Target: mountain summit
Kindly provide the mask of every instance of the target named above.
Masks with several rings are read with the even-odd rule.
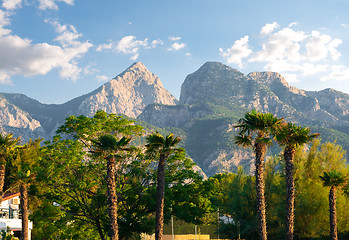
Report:
[[[0,120],[1,118],[0,129],[1,132],[11,132],[18,136],[22,136],[24,142],[31,138],[43,137],[47,139],[51,138],[55,133],[57,127],[64,123],[64,119],[70,115],[78,115],[93,116],[97,110],[103,110],[109,113],[123,114],[135,118],[142,112],[147,105],[155,103],[170,105],[175,105],[177,101],[163,86],[159,78],[148,70],[141,62],[136,62],[116,77],[103,85],[99,88],[89,93],[73,99],[63,104],[43,104],[22,94],[18,94],[4,93],[0,94]]]
[[[96,90],[87,95],[85,99],[80,105],[78,109],[78,115],[92,116],[98,110],[103,110],[107,112],[118,113],[124,114],[130,117],[136,118],[144,109],[148,104],[157,103],[169,105],[175,105],[177,101],[163,86],[159,78],[148,70],[141,62],[136,62],[120,74]]]

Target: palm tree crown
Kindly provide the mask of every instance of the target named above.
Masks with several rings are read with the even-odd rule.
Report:
[[[296,125],[293,123],[288,122],[286,123],[280,124],[278,128],[276,130],[275,128],[275,133],[276,141],[281,145],[292,147],[305,144],[311,141],[315,138],[319,136],[319,134],[318,133],[310,134],[310,129],[307,127],[300,126]]]
[[[117,138],[110,134],[104,134],[106,135],[101,135],[98,139],[93,142],[95,148],[93,152],[92,150],[92,153],[98,156],[103,156],[104,158],[117,155],[119,151],[125,150],[129,150],[125,147],[130,143],[131,139],[130,137],[123,137],[119,140],[117,140]]]
[[[3,164],[11,149],[15,148],[15,147],[18,143],[20,140],[20,138],[15,138],[14,139],[13,134],[7,134],[6,136],[0,133],[0,164]]]
[[[345,178],[342,173],[337,171],[333,170],[334,171],[324,172],[322,176],[320,176],[321,180],[323,181],[323,185],[326,187],[339,187],[343,184],[344,184],[346,179]]]
[[[146,144],[147,152],[150,153],[158,152],[167,156],[170,155],[173,151],[175,146],[181,141],[181,137],[174,137],[173,133],[170,134],[165,137],[164,137],[159,133],[157,132],[152,134],[147,137],[147,141],[148,143]]]
[[[276,131],[277,127],[281,124],[282,118],[276,118],[273,114],[269,113],[262,113],[255,110],[250,111],[252,112],[247,112],[243,118],[239,119],[238,124],[235,125],[235,128],[238,128],[238,134],[235,138],[235,143],[247,147],[253,145],[253,141],[262,143],[269,145],[271,142],[271,138],[267,135]],[[258,136],[253,136],[255,134]]]

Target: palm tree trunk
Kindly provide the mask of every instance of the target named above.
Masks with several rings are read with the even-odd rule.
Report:
[[[1,163],[3,164],[0,164],[0,203],[2,202],[3,196],[3,189],[5,177],[5,163]],[[1,159],[0,159],[1,162],[3,160]]]
[[[264,191],[264,160],[266,152],[266,146],[263,144],[259,143],[255,143],[255,152],[256,156],[255,165],[256,170],[255,171],[256,184],[257,200],[258,223],[258,224],[260,240],[267,240],[266,218],[265,200]]]
[[[22,183],[20,187],[21,205],[22,224],[21,239],[22,240],[27,240],[29,239],[28,220],[28,192],[27,185],[24,183]]]
[[[118,217],[117,208],[117,203],[118,205],[117,198],[116,188],[115,169],[115,158],[113,157],[108,157],[107,166],[107,182],[108,194],[109,214],[110,220],[111,236],[111,240],[118,240],[118,230],[117,215]]]
[[[329,198],[330,212],[330,226],[331,240],[338,240],[337,231],[337,226],[336,207],[336,187],[334,186],[332,186],[330,190]]]
[[[294,170],[294,160],[295,148],[290,146],[286,146],[284,153],[286,177],[287,198],[286,203],[286,240],[293,240],[294,232],[294,207],[295,193],[294,178],[293,174]]]
[[[155,233],[155,240],[162,240],[163,230],[164,210],[164,205],[165,185],[165,163],[166,157],[163,153],[162,155],[161,153],[158,165],[157,174],[157,182],[156,203],[156,212]]]

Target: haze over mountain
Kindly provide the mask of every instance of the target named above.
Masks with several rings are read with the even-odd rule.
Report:
[[[270,112],[287,120],[311,127],[313,132],[317,131],[321,133],[323,139],[332,141],[337,137],[337,142],[349,151],[349,132],[347,128],[349,121],[349,95],[330,89],[319,91],[306,91],[290,86],[280,74],[271,72],[255,72],[245,75],[237,70],[218,62],[207,62],[203,66],[193,73],[188,75],[182,85],[179,102],[163,87],[160,79],[148,71],[142,63],[137,62],[116,77],[94,91],[63,104],[55,105],[42,104],[24,95],[6,93],[0,94],[0,116],[1,120],[0,131],[12,132],[18,136],[23,136],[24,140],[39,137],[51,138],[58,126],[62,124],[68,115],[82,115],[91,116],[98,110],[103,110],[109,113],[118,113],[147,122],[157,127],[164,128],[183,137],[183,144],[191,158],[209,175],[219,172],[230,171],[235,171],[238,166],[243,166],[247,172],[251,170],[254,157],[251,151],[239,148],[232,143],[235,133],[233,125],[247,111],[254,109],[264,112]]]

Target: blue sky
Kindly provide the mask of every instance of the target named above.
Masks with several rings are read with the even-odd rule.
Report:
[[[283,1],[269,0],[265,1],[249,0],[243,1],[221,0],[179,0],[175,1],[127,0],[2,0],[0,11],[0,92],[12,92],[21,93],[45,103],[62,103],[94,90],[120,73],[136,61],[141,61],[160,78],[164,85],[174,96],[179,97],[180,87],[187,75],[195,71],[207,61],[218,61],[237,69],[246,74],[253,71],[273,71],[281,73],[292,86],[308,90],[319,90],[330,87],[349,94],[349,3],[345,0],[321,1],[305,0]]]

